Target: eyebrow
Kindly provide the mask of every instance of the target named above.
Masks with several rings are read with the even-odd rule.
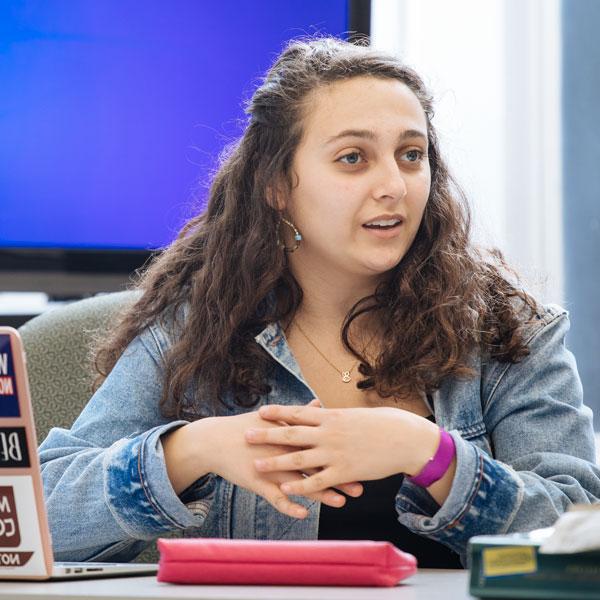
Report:
[[[324,145],[326,146],[336,141],[346,137],[353,137],[367,139],[373,141],[377,139],[376,134],[370,130],[360,129],[347,129],[327,139]],[[398,143],[407,140],[405,139],[419,138],[425,141],[428,140],[427,136],[422,131],[414,129],[409,129],[402,132],[398,138]]]

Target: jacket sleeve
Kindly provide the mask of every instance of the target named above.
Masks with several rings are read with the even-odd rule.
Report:
[[[161,416],[159,408],[163,376],[162,359],[156,337],[151,329],[147,329],[129,345],[109,375],[69,430],[58,428],[52,429],[40,447],[41,470],[55,558],[59,560],[130,560],[153,539],[170,531],[201,526],[208,511],[215,478],[209,474],[197,482],[195,493],[195,506],[204,506],[204,515],[201,510],[192,513],[174,492],[167,474],[160,437],[169,430],[185,425],[186,421],[169,421]]]
[[[468,539],[474,535],[522,532],[552,525],[561,514],[574,503],[594,503],[600,500],[600,470],[595,464],[595,444],[591,410],[583,405],[581,384],[573,355],[566,349],[564,339],[570,325],[566,311],[555,311],[529,341],[530,355],[517,364],[498,363],[498,370],[491,378],[490,388],[484,397],[483,412],[492,455],[474,443],[461,438],[457,431],[451,432],[456,446],[457,457],[456,474],[448,497],[440,508],[426,491],[405,480],[396,499],[399,520],[411,530],[445,544],[460,554],[464,564]]]

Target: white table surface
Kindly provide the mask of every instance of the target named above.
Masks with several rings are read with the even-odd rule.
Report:
[[[57,599],[74,600],[152,600],[164,598],[173,598],[207,600],[364,600],[370,599],[383,600],[463,600],[472,598],[468,592],[468,572],[459,570],[432,570],[422,569],[414,576],[393,588],[258,586],[194,586],[159,583],[154,577],[134,577],[70,581],[42,582],[0,582],[0,599],[23,600]]]

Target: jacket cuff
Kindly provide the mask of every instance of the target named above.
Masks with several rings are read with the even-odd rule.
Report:
[[[464,557],[469,538],[475,535],[503,534],[507,531],[522,501],[525,486],[514,470],[502,462],[492,459],[478,447],[462,439],[457,431],[452,431],[456,449],[456,473],[448,497],[440,508],[426,490],[412,484],[405,479],[396,498],[396,506],[399,516],[399,521],[411,531],[442,543]]]
[[[104,492],[107,505],[120,527],[132,537],[139,539],[152,539],[169,531],[201,526],[204,521],[204,514],[191,512],[175,493],[168,476],[160,436],[171,430],[188,423],[184,421],[176,421],[152,429],[134,437],[122,439],[115,443],[107,450],[104,460]],[[207,503],[214,487],[214,477],[208,476],[201,479],[203,483],[201,490],[195,489],[196,499],[205,496]]]

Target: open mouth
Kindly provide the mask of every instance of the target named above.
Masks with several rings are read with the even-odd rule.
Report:
[[[405,220],[402,214],[383,214],[375,217],[361,226],[368,231],[371,238],[378,238],[381,240],[388,240],[395,239],[402,235]]]
[[[385,220],[377,221],[363,225],[364,228],[376,230],[389,230],[394,229],[398,227],[402,224],[402,220],[398,219],[391,220]]]

